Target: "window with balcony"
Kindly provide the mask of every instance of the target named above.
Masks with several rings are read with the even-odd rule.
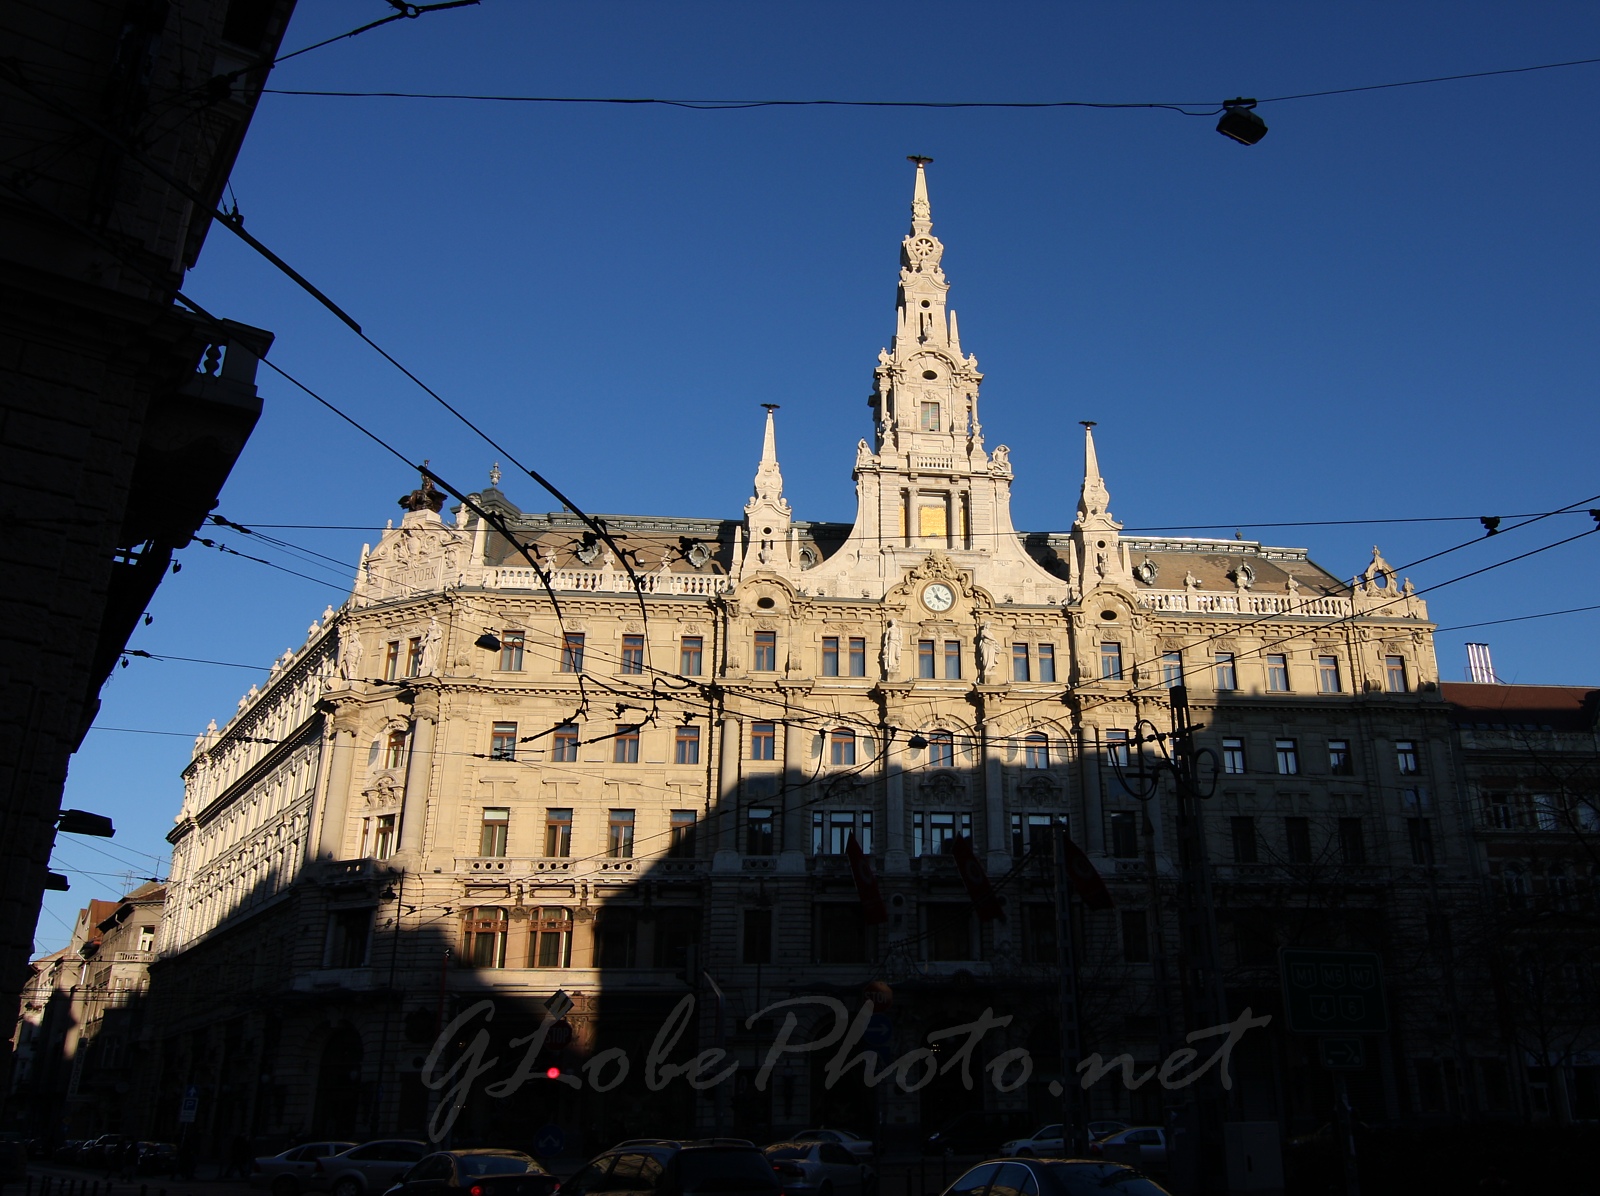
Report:
[[[576,724],[562,724],[555,729],[552,740],[551,758],[553,762],[574,762],[578,761],[579,730]]]
[[[636,725],[618,724],[614,733],[613,756],[613,763],[637,763],[639,759],[640,737],[640,728]]]
[[[1403,693],[1408,692],[1408,681],[1405,661],[1403,657],[1398,655],[1386,655],[1385,660],[1385,687],[1388,693]]]
[[[670,837],[668,854],[670,858],[685,859],[695,858],[697,849],[696,842],[697,812],[693,810],[673,810],[670,814]]]
[[[777,633],[773,631],[759,631],[754,633],[752,671],[763,672],[777,672]]]
[[[1334,655],[1319,655],[1317,659],[1318,684],[1319,692],[1325,694],[1335,694],[1341,692],[1342,686],[1338,657]]]
[[[497,907],[471,907],[464,911],[463,930],[464,946],[463,959],[469,966],[485,969],[505,968],[505,953],[509,924],[508,911]]]
[[[750,806],[746,808],[745,827],[745,854],[752,856],[770,856],[776,854],[776,829],[774,808],[766,806]]]
[[[336,909],[329,914],[324,966],[331,968],[353,968],[367,966],[372,926],[375,910],[371,907],[349,909]]]
[[[866,642],[864,637],[850,637],[848,641],[848,659],[849,677],[866,677]]]
[[[1138,814],[1128,811],[1118,811],[1110,814],[1108,820],[1110,829],[1111,853],[1114,858],[1123,859],[1134,859],[1140,856],[1138,829]]]
[[[644,636],[640,634],[625,634],[622,639],[621,673],[628,675],[638,675],[644,672]]]
[[[1025,736],[1023,742],[1023,767],[1027,769],[1047,769],[1050,765],[1048,736],[1041,732],[1033,732]]]
[[[1017,682],[1027,682],[1031,681],[1029,645],[1025,643],[1014,643],[1012,647],[1012,662],[1013,680]]]
[[[823,637],[822,644],[822,675],[828,677],[836,677],[840,675],[840,638],[836,636]]]
[[[847,728],[836,728],[828,734],[830,757],[830,763],[835,766],[854,766],[857,761],[857,740],[854,731]]]
[[[580,673],[584,671],[585,633],[566,632],[563,636],[559,670],[564,673]]]
[[[524,668],[525,632],[507,630],[500,633],[501,648],[499,662],[499,671],[520,671]]]
[[[491,735],[490,756],[491,760],[508,761],[515,760],[518,741],[517,724],[513,722],[496,722],[492,724]]]
[[[936,669],[935,640],[918,640],[918,666],[917,675],[919,679],[933,679],[936,675]]]
[[[955,763],[955,748],[953,734],[947,730],[933,730],[927,735],[928,745],[927,765],[929,769],[946,769],[953,768]]]
[[[573,815],[572,808],[547,808],[544,847],[544,856],[552,858],[565,858],[571,855]]]
[[[953,840],[958,836],[971,838],[971,814],[964,812],[918,811],[913,813],[913,854],[917,856],[934,856],[948,854],[953,850]]]
[[[530,965],[537,968],[570,968],[573,921],[572,911],[561,907],[536,907],[530,911]]]
[[[510,808],[485,808],[482,812],[480,830],[479,857],[502,857],[507,855]]]
[[[1218,691],[1233,691],[1237,689],[1237,678],[1235,658],[1234,654],[1230,652],[1219,652],[1214,654],[1214,668],[1215,686]]]
[[[940,428],[940,422],[941,409],[939,402],[921,402],[920,407],[920,426],[922,430],[938,432]]]
[[[1279,775],[1298,775],[1300,771],[1297,742],[1293,739],[1276,739],[1275,748],[1277,771]]]
[[[144,925],[139,928],[137,950],[141,952],[148,952],[154,950],[156,927],[152,925]]]
[[[680,673],[685,676],[700,676],[703,668],[703,636],[683,636],[680,642]]]
[[[845,855],[850,837],[853,833],[863,853],[872,854],[873,815],[871,811],[857,810],[814,810],[812,814],[812,854],[817,855]]]
[[[1340,739],[1329,739],[1327,744],[1329,772],[1333,775],[1348,776],[1353,774],[1353,761],[1348,740]]]
[[[1269,654],[1265,657],[1267,688],[1269,692],[1285,693],[1290,691],[1287,657],[1282,654]]]
[[[696,765],[700,763],[700,728],[690,725],[680,725],[674,732],[674,763],[682,765]]]
[[[608,814],[607,837],[607,857],[614,859],[632,859],[634,851],[635,811],[631,809],[611,809]]]
[[[945,679],[960,679],[962,675],[961,660],[961,641],[945,640],[943,644],[943,675]]]
[[[1399,740],[1395,743],[1397,771],[1402,775],[1416,775],[1420,773],[1420,761],[1416,741]]]
[[[750,760],[770,761],[775,759],[775,745],[776,739],[775,722],[756,722],[751,725]]]
[[[1222,769],[1224,774],[1241,775],[1247,772],[1244,742],[1242,738],[1224,738],[1222,742]]]
[[[372,858],[381,860],[389,858],[394,852],[396,844],[397,815],[392,813],[377,816],[370,820],[370,836],[367,854]]]

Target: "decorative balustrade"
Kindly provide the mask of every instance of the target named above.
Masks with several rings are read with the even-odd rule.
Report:
[[[954,458],[947,456],[938,456],[918,454],[913,454],[911,463],[914,470],[952,471],[954,467]]]
[[[1139,592],[1138,601],[1144,607],[1153,611],[1170,612],[1281,615],[1316,617],[1349,617],[1353,613],[1350,598],[1327,596],[1307,597],[1259,594],[1249,592],[1227,593],[1181,590],[1148,590]]]
[[[639,573],[640,590],[645,594],[707,596],[730,592],[733,587],[732,577],[722,574],[678,573],[652,571]],[[547,571],[551,587],[557,591],[574,592],[631,594],[635,588],[633,579],[626,571],[612,568],[584,569],[563,568]],[[486,568],[483,583],[486,588],[544,590],[546,584],[532,567],[507,567]]]

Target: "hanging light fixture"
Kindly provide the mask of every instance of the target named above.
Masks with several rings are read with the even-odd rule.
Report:
[[[485,650],[497,652],[502,649],[502,641],[491,632],[486,631],[474,641],[476,646]]]
[[[1267,134],[1268,128],[1263,119],[1253,111],[1257,100],[1240,97],[1224,102],[1224,111],[1217,126],[1217,131],[1243,145],[1255,145]]]

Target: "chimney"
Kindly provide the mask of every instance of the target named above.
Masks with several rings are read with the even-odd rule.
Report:
[[[1500,683],[1493,669],[1489,645],[1485,643],[1466,643],[1468,662],[1467,677],[1470,682],[1482,684],[1496,684]]]

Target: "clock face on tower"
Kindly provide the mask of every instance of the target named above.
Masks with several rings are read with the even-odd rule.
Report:
[[[940,613],[947,611],[954,605],[955,595],[949,586],[943,583],[934,582],[925,587],[921,595],[922,602],[929,610]]]

